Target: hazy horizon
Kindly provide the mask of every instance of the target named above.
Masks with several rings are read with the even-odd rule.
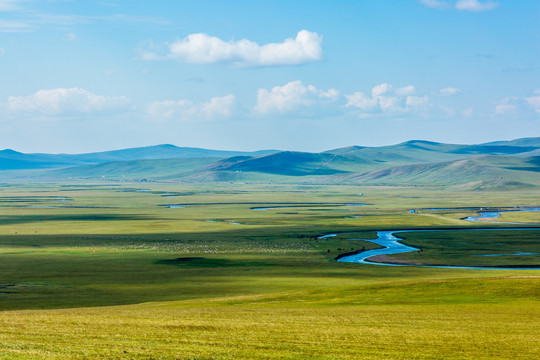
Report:
[[[290,149],[285,148],[279,149],[266,148],[246,149],[228,149],[191,146],[185,146],[173,144],[160,143],[162,144],[154,144],[137,146],[120,148],[109,148],[99,149],[95,151],[81,152],[52,152],[49,154],[75,154],[94,153],[123,150],[134,148],[156,147],[161,146],[173,146],[181,148],[188,148],[209,150],[222,151],[245,152],[268,151],[295,151],[302,152],[302,150]],[[332,148],[323,149],[316,151],[305,151],[314,153],[323,152],[336,149],[355,146],[364,147],[380,147],[396,145],[407,142],[416,141],[434,142],[432,140],[420,139],[410,139],[405,141],[397,143],[370,146],[359,144],[350,144]],[[2,148],[0,151],[11,150],[23,153],[48,153],[43,151],[29,152],[19,151],[18,149],[8,148]],[[481,145],[485,142],[480,143],[444,143],[442,144],[463,145]],[[519,139],[497,140],[493,140],[493,142],[502,141],[525,139],[525,138],[517,138]],[[484,143],[490,143],[491,141],[489,141]],[[532,137],[525,137],[530,138]]]

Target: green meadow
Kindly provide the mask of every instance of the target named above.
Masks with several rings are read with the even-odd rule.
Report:
[[[463,221],[481,208],[539,207],[540,199],[536,191],[528,188],[503,191],[475,191],[433,186],[373,186],[218,184],[83,181],[79,182],[5,183],[0,188],[0,359],[462,359],[534,359],[540,351],[540,269],[476,270],[366,265],[336,262],[335,258],[344,253],[380,247],[366,240],[376,238],[376,230],[437,229],[444,231],[402,233],[403,242],[423,251],[391,256],[395,259],[416,264],[471,266],[540,266],[539,230],[510,231],[511,227],[535,227],[540,221],[540,212],[505,212],[496,220],[515,224]],[[455,229],[483,229],[504,228],[500,231],[448,231]],[[320,238],[337,232],[338,236]]]

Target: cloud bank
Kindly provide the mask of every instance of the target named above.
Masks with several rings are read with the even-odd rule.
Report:
[[[186,122],[201,122],[227,120],[233,118],[247,120],[275,118],[290,119],[299,118],[330,119],[342,116],[357,116],[361,118],[403,118],[413,116],[453,116],[458,113],[467,118],[483,110],[469,106],[461,108],[449,107],[438,101],[443,96],[449,96],[461,93],[460,89],[449,87],[432,92],[431,96],[425,93],[419,93],[413,85],[395,87],[387,83],[383,83],[373,86],[369,91],[358,91],[347,94],[333,88],[323,90],[311,84],[307,85],[299,80],[268,88],[259,88],[256,93],[256,100],[254,104],[242,106],[233,94],[211,98],[207,101],[195,102],[187,99],[154,101],[146,104],[132,104],[126,96],[109,96],[97,95],[82,88],[61,88],[46,90],[40,90],[28,96],[10,96],[5,103],[0,104],[0,112],[11,118],[15,116],[28,119],[64,119],[128,115],[148,120]],[[485,113],[497,117],[520,116],[536,118],[540,113],[540,88],[528,96],[510,96],[491,103]]]
[[[301,107],[313,106],[322,100],[327,102],[335,101],[339,95],[338,91],[334,89],[330,89],[326,91],[320,90],[312,85],[305,86],[301,81],[293,81],[281,86],[275,86],[270,90],[262,88],[257,91],[257,102],[253,110],[257,113],[264,114],[275,112],[289,112]]]
[[[207,102],[198,104],[188,100],[173,100],[157,101],[150,103],[147,109],[147,116],[152,119],[161,120],[189,121],[206,120],[214,120],[218,118],[228,118],[233,114],[237,106],[235,95],[230,94],[222,97],[213,97]]]
[[[458,0],[455,6],[458,10],[470,11],[475,12],[482,12],[494,9],[499,5],[498,3],[493,1],[489,1],[482,3],[477,0]]]
[[[453,87],[448,87],[439,90],[439,95],[444,96],[450,96],[455,95],[461,92],[461,89],[460,89]]]
[[[450,5],[449,3],[445,1],[433,0],[420,0],[420,3],[428,7],[443,10],[441,9],[446,9],[450,7]]]
[[[487,11],[492,10],[499,6],[498,2],[493,1],[489,1],[481,2],[478,0],[458,0],[452,5],[451,1],[437,0],[420,0],[419,2],[424,5],[431,8],[442,10],[448,9],[453,7],[458,10],[464,11],[477,12],[483,12]]]
[[[357,109],[364,113],[404,112],[408,112],[412,110],[429,104],[429,98],[427,95],[419,96],[413,95],[416,91],[415,87],[411,85],[394,90],[391,84],[383,83],[373,87],[371,91],[371,96],[360,91],[344,96],[347,100],[345,107]]]
[[[540,115],[540,89],[536,89],[531,97],[518,97],[512,96],[503,98],[496,103],[495,108],[495,115],[506,115],[511,114],[515,115],[518,114],[523,115],[528,111]]]
[[[126,108],[130,103],[129,99],[123,96],[115,97],[109,97],[94,94],[84,89],[78,88],[56,88],[58,89],[40,90],[33,94],[28,96],[11,96],[8,98],[7,105],[8,110],[15,112],[31,113],[47,115],[63,115],[88,114],[98,112],[117,111]]]
[[[322,37],[316,33],[305,30],[300,30],[295,39],[289,38],[280,43],[272,43],[261,45],[246,39],[226,41],[203,33],[192,34],[169,45],[169,53],[164,57],[160,56],[155,53],[149,52],[142,54],[143,59],[150,60],[169,58],[189,63],[204,64],[225,63],[240,66],[265,66],[296,65],[319,61],[322,59]]]
[[[18,10],[20,9],[19,4],[23,1],[19,0],[0,0],[0,11],[9,11]]]

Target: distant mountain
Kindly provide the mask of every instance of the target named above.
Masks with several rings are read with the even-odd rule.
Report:
[[[208,165],[219,160],[221,158],[185,158],[163,159],[152,159],[121,161],[116,161],[93,165],[84,165],[65,168],[50,171],[46,174],[53,177],[74,178],[100,178],[133,179],[140,179],[149,178],[154,179],[171,176],[180,177],[192,171]]]
[[[0,151],[0,170],[33,169],[54,169],[32,172],[32,176],[45,176],[52,178],[104,179],[189,181],[200,182],[219,181],[275,183],[367,184],[376,185],[438,185],[467,187],[473,189],[498,189],[540,186],[540,137],[473,145],[448,144],[419,140],[414,140],[390,146],[372,147],[352,146],[316,153],[281,151],[238,152],[176,147],[172,145],[164,145],[76,155],[23,154],[12,150]],[[2,176],[10,172],[3,171]]]
[[[39,153],[31,154],[25,154],[12,150],[8,149],[0,151],[0,170],[25,169],[33,169],[54,168],[88,164],[99,164],[107,162],[120,161],[154,159],[183,158],[202,158],[206,157],[219,158],[223,158],[242,155],[254,156],[278,152],[275,150],[266,150],[251,152],[213,150],[187,147],[178,147],[166,144],[153,146],[133,148],[119,150],[82,154],[43,154]]]
[[[362,173],[339,175],[326,180],[330,182],[389,184],[439,185],[450,185],[459,184],[482,180],[498,179],[524,183],[532,179],[536,182],[540,181],[540,157],[524,157],[502,156],[484,155],[459,160],[426,164],[418,164],[393,167]]]
[[[317,175],[325,175],[346,172],[358,167],[365,162],[359,159],[332,154],[322,153],[312,153],[285,151],[272,154],[255,157],[240,157],[223,160],[208,167],[208,170],[243,171],[254,172],[259,172],[279,175],[294,176]]]
[[[168,144],[159,145],[101,152],[76,155],[67,155],[75,158],[80,161],[98,163],[114,161],[154,159],[183,158],[188,158],[219,157],[223,158],[228,157],[245,155],[250,156],[255,156],[277,152],[277,150],[264,150],[252,152],[211,150],[199,148],[185,147],[179,147]]]
[[[540,137],[530,137],[528,138],[523,138],[507,141],[498,141],[486,143],[485,143],[481,145],[510,146],[533,147],[540,148]]]
[[[467,145],[447,144],[418,140],[409,141],[395,145],[378,147],[348,147],[327,151],[327,153],[342,154],[370,159],[376,161],[400,164],[425,163],[456,160],[465,156],[484,155],[500,155],[533,156],[540,148],[540,138],[528,138],[505,142],[481,144],[477,145]]]
[[[54,155],[40,154],[25,154],[9,149],[0,151],[0,170],[10,170],[33,169],[39,169],[60,167],[65,166],[75,165],[79,162],[70,161]]]

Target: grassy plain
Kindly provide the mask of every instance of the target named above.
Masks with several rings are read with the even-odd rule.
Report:
[[[441,359],[533,359],[540,350],[537,339],[540,328],[540,270],[465,270],[407,267],[393,267],[340,263],[333,259],[341,253],[377,245],[352,239],[374,238],[376,230],[393,229],[510,227],[515,225],[464,222],[461,218],[473,215],[478,207],[539,206],[540,196],[533,190],[479,192],[433,187],[382,187],[226,184],[94,183],[3,184],[0,194],[0,358],[10,359],[63,358],[190,359],[228,359],[249,358],[274,359]],[[477,232],[440,232],[436,240],[425,233],[408,233],[407,241],[439,242],[476,244],[483,252],[498,251],[500,243],[510,244],[508,250],[538,252],[538,233],[535,229],[526,236],[490,231],[490,241],[478,241]],[[467,246],[458,249],[464,256],[443,250],[438,245],[417,255],[423,261],[468,262],[472,257]],[[530,213],[512,213],[512,222],[530,222]],[[481,262],[506,262],[508,257],[482,257]],[[316,237],[334,232],[355,232],[323,239]],[[276,207],[268,210],[251,210],[255,207]],[[538,254],[526,260],[538,263]],[[427,208],[460,208],[443,211]],[[417,214],[410,214],[409,209],[420,209]]]
[[[412,263],[429,265],[458,266],[532,267],[540,267],[540,230],[531,230],[509,231],[501,230],[499,231],[435,231],[397,234],[405,244],[421,249],[421,252],[416,252],[393,255],[390,258],[408,260]]]

